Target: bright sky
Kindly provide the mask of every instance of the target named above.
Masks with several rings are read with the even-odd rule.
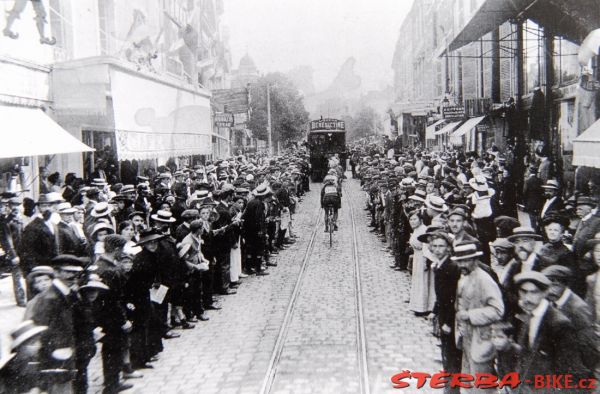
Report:
[[[354,71],[362,77],[364,90],[375,89],[392,84],[391,62],[399,29],[404,17],[408,13],[413,0],[224,0],[225,10],[222,21],[229,31],[234,68],[238,65],[240,59],[247,51],[254,60],[260,72],[287,71],[299,65],[311,65],[315,71],[314,80],[318,90],[326,88],[346,59],[352,55],[358,60]]]

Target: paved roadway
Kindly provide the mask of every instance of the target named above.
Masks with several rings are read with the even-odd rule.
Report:
[[[399,392],[391,387],[390,376],[404,369],[434,373],[442,367],[436,359],[440,351],[432,335],[430,322],[414,316],[408,309],[407,301],[411,275],[389,269],[393,257],[383,250],[383,245],[367,226],[367,213],[364,209],[364,196],[357,181],[349,180],[345,183],[345,193],[340,219],[340,231],[335,233],[333,248],[329,247],[328,234],[324,233],[322,217],[311,248],[311,236],[320,213],[318,185],[312,185],[312,191],[306,196],[294,218],[294,233],[300,237],[294,245],[279,254],[277,267],[270,268],[270,276],[246,278],[235,295],[221,297],[222,310],[208,312],[211,321],[198,323],[194,330],[181,330],[181,338],[165,341],[165,348],[153,369],[143,370],[144,378],[128,381],[135,384],[130,393],[259,393],[266,382],[271,393],[361,393],[360,378],[363,371],[368,370],[368,393]],[[353,247],[352,214],[354,214],[360,277],[363,325],[366,348],[364,353],[359,347],[360,339]],[[90,393],[101,393],[101,364],[97,356],[90,365]],[[426,389],[414,389],[401,392],[429,393]],[[294,294],[297,279],[303,270],[303,275]],[[367,359],[366,368],[361,367],[361,357]],[[295,293],[295,303],[290,308],[290,301]],[[11,317],[19,312],[11,308]],[[2,296],[8,294],[1,285]]]

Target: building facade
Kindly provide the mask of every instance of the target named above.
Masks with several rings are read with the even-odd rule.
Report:
[[[20,35],[12,38],[5,34],[0,39],[0,57],[8,72],[3,75],[8,82],[0,87],[0,97],[14,97],[9,105],[22,104],[42,108],[68,132],[97,151],[90,153],[76,153],[36,158],[51,171],[76,172],[78,176],[89,177],[98,165],[106,166],[106,173],[127,183],[146,168],[163,164],[168,160],[182,160],[187,163],[212,157],[222,138],[215,129],[211,111],[211,89],[229,88],[230,58],[226,35],[219,22],[223,9],[222,0],[133,0],[129,1],[103,0],[43,0],[47,16],[46,35],[54,38],[43,44],[37,34],[31,3],[11,28]],[[0,10],[10,12],[13,4],[2,2]],[[24,84],[18,83],[19,77],[31,81]],[[36,91],[15,91],[27,87]],[[26,102],[18,97],[30,98]]]
[[[577,61],[579,45],[587,33],[600,26],[598,1],[564,2],[553,0],[502,2],[487,0],[415,0],[412,8],[401,27],[393,63],[396,101],[391,110],[392,122],[405,127],[397,129],[407,143],[442,147],[448,142],[464,150],[482,152],[495,145],[500,148],[529,146],[533,149],[544,145],[568,172],[572,170],[573,140],[583,129],[577,122],[577,93],[583,70]],[[522,158],[529,152],[521,152]]]

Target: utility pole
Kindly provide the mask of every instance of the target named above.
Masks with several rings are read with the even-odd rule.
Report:
[[[268,83],[267,84],[266,88],[267,94],[267,117],[268,123],[267,127],[268,145],[268,153],[270,156],[273,155],[272,136],[271,110],[270,99],[270,87]]]

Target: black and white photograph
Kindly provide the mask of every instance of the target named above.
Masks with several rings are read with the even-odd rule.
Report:
[[[0,0],[0,394],[527,394],[600,394],[600,167],[600,0]]]

